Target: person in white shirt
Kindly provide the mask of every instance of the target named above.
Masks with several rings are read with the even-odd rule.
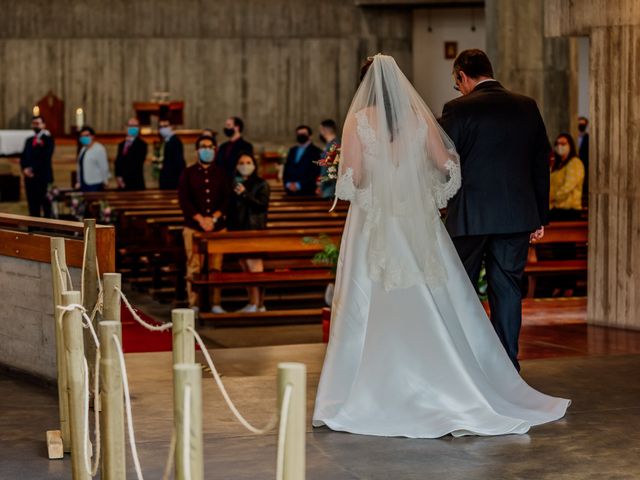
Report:
[[[103,191],[110,177],[109,167],[107,153],[105,147],[100,143],[95,140],[95,132],[91,126],[83,126],[79,133],[79,141],[81,148],[79,152],[77,161],[78,169],[77,179],[75,188],[85,192],[90,192]]]

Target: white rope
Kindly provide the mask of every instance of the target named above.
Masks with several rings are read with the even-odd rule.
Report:
[[[125,396],[125,401],[127,422],[129,441],[135,469],[138,480],[143,480],[143,476],[138,455],[135,437],[135,433],[133,423],[131,403],[128,380],[125,361],[121,345],[117,335],[113,334],[113,340],[116,346],[122,378],[122,382]]]
[[[135,320],[145,328],[151,331],[164,331],[172,328],[172,322],[165,323],[161,325],[154,325],[150,324],[142,319],[137,313],[128,300],[124,294],[118,286],[114,286],[114,289],[117,291],[124,302],[127,308],[132,315]]]
[[[183,440],[182,444],[183,452],[183,472],[185,480],[191,480],[191,457],[190,453],[191,449],[191,433],[190,435],[191,425],[190,419],[191,413],[191,386],[187,384],[184,389],[183,406]]]
[[[284,476],[284,454],[285,450],[286,436],[289,414],[290,402],[293,388],[291,384],[287,384],[284,391],[283,396],[280,414],[280,421],[278,438],[277,455],[276,476],[276,480],[283,480]]]
[[[202,352],[207,362],[213,376],[227,405],[238,421],[247,429],[253,433],[260,435],[267,433],[273,429],[277,423],[277,415],[274,415],[264,428],[259,429],[250,424],[241,414],[232,401],[225,387],[207,349],[198,333],[192,327],[187,327],[186,330],[192,333]]]

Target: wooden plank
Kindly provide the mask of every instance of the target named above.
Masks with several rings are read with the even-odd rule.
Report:
[[[50,263],[50,236],[29,233],[4,230],[0,230],[0,255],[32,260],[44,263]],[[65,238],[66,256],[68,266],[81,268],[82,264],[83,246],[83,241],[75,239]]]
[[[302,270],[282,272],[238,273],[211,273],[207,275],[195,275],[191,282],[195,286],[216,286],[235,287],[258,286],[271,286],[275,285],[284,287],[289,285],[300,286],[325,285],[334,281],[336,275],[328,270]]]

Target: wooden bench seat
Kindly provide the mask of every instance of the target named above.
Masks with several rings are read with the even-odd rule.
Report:
[[[322,314],[322,308],[303,309],[269,310],[265,312],[246,313],[234,312],[222,314],[213,314],[202,311],[199,315],[199,321],[204,322],[211,322],[218,326],[236,326],[246,324],[252,325],[264,323],[273,323],[274,321],[278,323],[320,323]]]
[[[326,285],[330,283],[334,280],[335,276],[332,272],[326,269],[316,269],[312,270],[301,270],[277,272],[263,272],[259,273],[241,272],[213,272],[206,274],[196,274],[190,281],[194,287],[202,286],[219,287],[244,287],[255,286],[266,287],[276,285],[281,287],[292,286],[305,286]]]

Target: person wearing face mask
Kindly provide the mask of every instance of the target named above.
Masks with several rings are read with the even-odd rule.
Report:
[[[241,154],[236,169],[236,177],[234,183],[234,193],[231,197],[227,224],[229,230],[258,230],[265,229],[267,225],[267,214],[270,196],[270,188],[268,182],[259,176],[257,172],[257,164],[255,158],[248,154]],[[239,311],[249,313],[260,311],[265,311],[264,302],[264,291],[257,287],[250,287],[248,291],[249,297],[249,303]],[[243,271],[254,272],[262,272],[264,267],[261,258],[239,260]]]
[[[179,203],[183,212],[185,224],[183,231],[183,236],[187,261],[187,278],[201,271],[202,257],[193,249],[193,240],[195,232],[219,232],[226,229],[225,221],[231,194],[230,184],[223,171],[214,164],[216,153],[216,144],[210,137],[201,136],[195,141],[197,162],[184,169],[179,179],[178,192]],[[213,313],[225,313],[221,306],[221,297],[219,289],[214,289],[211,301]],[[189,305],[197,311],[199,306],[199,299],[196,291],[187,283]],[[209,255],[209,271],[219,271],[222,266],[222,256],[214,255]]]
[[[320,127],[320,140],[326,145],[323,151],[323,155],[326,155],[335,145],[339,145],[340,141],[337,134],[338,128],[336,122],[330,118],[321,122]],[[335,197],[335,180],[324,179],[320,181],[317,192],[322,198],[329,199]],[[321,167],[320,172],[320,177],[325,179],[328,174],[327,167]]]
[[[223,131],[228,140],[220,145],[219,151],[216,160],[216,165],[224,170],[231,181],[235,175],[236,165],[242,153],[246,153],[250,155],[254,153],[253,145],[244,139],[242,135],[244,128],[244,123],[242,119],[238,117],[229,117],[225,122]]]
[[[48,185],[53,182],[52,160],[55,144],[53,137],[46,129],[44,119],[40,116],[34,116],[31,124],[34,134],[26,140],[20,161],[21,168],[24,178],[25,188],[30,216],[40,217],[42,213],[45,217],[51,217],[51,203],[46,199]]]
[[[296,135],[297,145],[293,147],[289,150],[286,163],[284,168],[283,179],[285,191],[290,195],[314,195],[316,192],[316,184],[320,173],[320,169],[317,163],[321,156],[322,152],[318,147],[313,144],[311,138],[312,130],[309,126],[301,125],[296,130]]]
[[[583,183],[585,176],[585,168],[576,151],[575,143],[572,136],[567,133],[561,133],[556,139],[554,147],[554,161],[550,178],[550,208],[549,217],[551,221],[566,221],[579,220],[581,216]]]
[[[105,147],[100,143],[95,140],[95,132],[93,128],[89,126],[82,126],[78,138],[80,146],[77,162],[77,178],[75,188],[85,192],[98,192],[104,190],[110,177],[109,167],[107,153]]]
[[[144,170],[144,164],[147,156],[148,146],[146,142],[139,137],[140,130],[139,121],[135,118],[130,118],[127,124],[126,133],[126,139],[118,145],[117,155],[115,162],[115,172],[117,184],[119,189],[128,191],[145,189]]]
[[[165,190],[175,190],[178,186],[178,181],[182,172],[186,166],[184,155],[184,150],[182,142],[173,130],[170,121],[164,118],[159,121],[159,134],[164,142],[162,166],[160,171],[159,180],[159,188]]]

